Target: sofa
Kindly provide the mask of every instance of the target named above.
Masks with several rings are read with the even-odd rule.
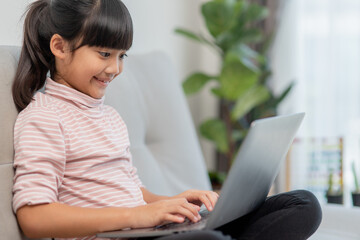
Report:
[[[160,52],[154,52],[141,55],[130,55],[126,60],[123,73],[109,85],[105,99],[105,103],[114,107],[120,114],[128,126],[134,165],[138,168],[139,176],[147,188],[157,194],[171,195],[179,193],[187,189],[194,188],[207,190],[211,189],[206,167],[201,151],[196,132],[185,98],[183,94],[180,81],[170,60],[166,55]],[[0,46],[0,125],[1,132],[0,149],[0,239],[11,240],[24,239],[18,226],[11,204],[12,199],[13,169],[12,165],[13,159],[13,128],[17,113],[12,100],[11,91],[12,82],[15,72],[20,51],[20,47],[14,46]]]

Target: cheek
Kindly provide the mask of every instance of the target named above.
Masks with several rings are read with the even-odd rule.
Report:
[[[118,73],[114,75],[114,79],[115,78],[120,75],[123,71],[123,68],[121,67],[119,67],[119,72]]]
[[[103,70],[103,65],[102,67],[101,63],[97,63],[94,61],[92,62],[84,62],[82,65],[82,66],[84,70],[84,74],[89,76],[90,77],[95,76],[102,72]]]
[[[123,72],[124,68],[124,63],[122,60],[119,64],[119,73],[117,75],[121,74]]]

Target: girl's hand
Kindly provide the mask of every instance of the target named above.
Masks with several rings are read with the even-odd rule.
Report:
[[[218,199],[219,195],[215,192],[211,191],[191,190],[188,190],[186,191],[173,197],[174,198],[183,198],[187,199],[187,201],[194,204],[200,207],[203,203],[209,211],[212,211]]]
[[[151,203],[146,205],[133,208],[131,210],[129,222],[132,228],[138,228],[151,227],[171,222],[181,223],[187,218],[194,222],[200,221],[200,217],[199,213],[200,207],[192,203],[188,202],[186,198],[182,197],[178,197],[178,198],[162,200]]]

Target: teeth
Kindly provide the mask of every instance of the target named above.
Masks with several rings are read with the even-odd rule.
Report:
[[[111,81],[107,81],[99,79],[95,77],[97,80],[107,84]]]

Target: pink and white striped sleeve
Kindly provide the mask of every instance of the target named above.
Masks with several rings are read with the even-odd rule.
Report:
[[[132,177],[133,181],[137,184],[137,186],[141,188],[141,187],[145,187],[141,180],[140,179],[137,173],[137,168],[133,166],[132,165],[131,172]]]
[[[13,195],[13,209],[15,213],[23,205],[32,205],[56,202],[58,201],[58,189],[62,182],[66,162],[64,133],[59,118],[53,110],[42,107],[41,108],[33,107],[24,110],[20,113],[16,121],[14,129],[14,148],[15,152],[14,161],[15,174],[14,178]]]
[[[120,115],[113,107],[109,106],[107,106],[110,110],[111,114],[112,112],[111,116],[115,118],[118,125],[122,127],[122,133],[127,139],[129,138],[128,129],[125,122]],[[127,151],[129,156],[129,160],[132,166],[131,167],[130,171],[133,182],[135,182],[139,188],[144,187],[145,187],[137,173],[138,172],[137,168],[133,165],[132,155],[130,151],[130,148],[128,148]]]

